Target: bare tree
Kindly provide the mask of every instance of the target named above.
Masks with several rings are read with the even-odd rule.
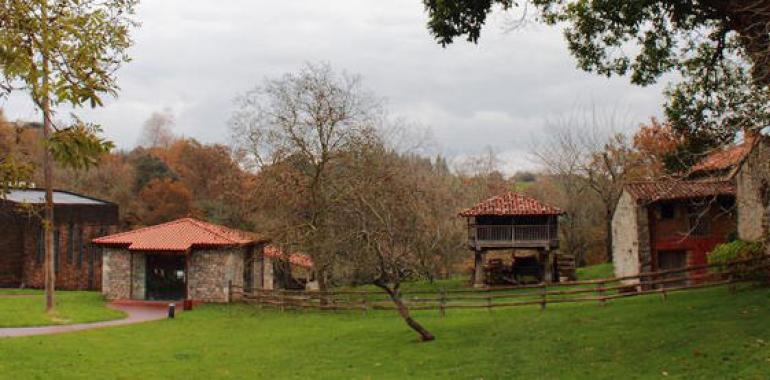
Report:
[[[538,158],[549,173],[564,182],[563,185],[571,189],[570,194],[576,202],[586,189],[596,194],[601,202],[604,228],[604,250],[608,261],[611,261],[613,239],[611,226],[614,210],[625,186],[633,177],[638,163],[638,157],[629,142],[623,134],[614,132],[623,122],[617,113],[601,114],[593,110],[588,116],[576,114],[548,125],[547,141],[533,150],[533,155]]]
[[[142,133],[139,141],[139,145],[147,148],[156,147],[160,147],[167,148],[174,142],[175,138],[172,128],[175,124],[175,120],[169,109],[162,112],[154,112],[144,123]]]
[[[434,171],[431,164],[418,157],[399,155],[382,147],[374,146],[351,156],[346,177],[340,184],[347,199],[341,206],[339,223],[350,233],[347,249],[341,250],[344,260],[352,265],[359,279],[374,284],[386,292],[407,324],[418,333],[423,341],[430,341],[436,338],[412,317],[401,296],[400,288],[403,281],[429,277],[435,272],[435,263],[460,250],[462,230],[455,217],[457,198],[442,182],[442,176]]]
[[[277,174],[272,181],[290,193],[281,195],[293,199],[294,210],[277,210],[284,217],[279,230],[274,230],[274,235],[281,236],[298,249],[312,256],[319,275],[319,287],[325,288],[327,273],[332,268],[337,230],[332,229],[330,223],[331,213],[337,202],[338,195],[330,187],[330,171],[344,153],[361,144],[367,144],[383,112],[379,101],[361,87],[360,77],[335,73],[328,64],[308,64],[296,74],[290,73],[276,79],[268,79],[260,86],[236,99],[236,109],[231,119],[232,138],[238,155],[247,159],[246,165],[262,170],[264,175]]]

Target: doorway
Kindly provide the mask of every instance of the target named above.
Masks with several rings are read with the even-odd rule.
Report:
[[[185,256],[181,255],[146,255],[146,300],[180,300],[185,298],[186,294]]]
[[[687,252],[682,250],[672,250],[668,251],[658,251],[657,256],[658,266],[658,270],[662,271],[680,269],[687,266]],[[660,276],[660,280],[684,277],[688,274],[684,272],[674,272],[676,273],[671,273]],[[681,281],[667,282],[659,285],[663,287],[668,287],[683,286],[687,284],[686,279]]]

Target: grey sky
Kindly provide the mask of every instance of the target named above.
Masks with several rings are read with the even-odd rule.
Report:
[[[431,128],[437,151],[452,157],[478,153],[488,145],[501,154],[508,171],[533,165],[525,158],[532,136],[536,136],[546,120],[585,106],[628,110],[634,125],[660,113],[662,86],[643,88],[630,85],[627,78],[608,79],[579,71],[558,30],[544,26],[530,26],[523,30],[505,32],[506,17],[499,15],[490,22],[477,46],[461,41],[444,49],[435,43],[425,27],[427,18],[420,0],[316,0],[266,1],[232,0],[145,0],[140,4],[138,17],[143,26],[134,33],[136,43],[131,52],[134,60],[119,71],[120,95],[101,109],[77,111],[83,117],[102,124],[108,137],[122,148],[130,148],[137,142],[142,123],[154,112],[169,108],[178,121],[174,132],[206,142],[227,142],[227,123],[233,98],[267,78],[300,68],[304,62],[327,61],[335,68],[362,75],[366,87],[387,99],[392,113]],[[14,96],[3,105],[10,119],[38,119],[34,109],[24,97]]]

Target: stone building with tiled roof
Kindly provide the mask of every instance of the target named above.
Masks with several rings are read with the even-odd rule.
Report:
[[[616,276],[635,275],[642,272],[656,271],[706,263],[708,253],[717,245],[736,237],[746,240],[766,240],[770,226],[770,139],[755,131],[745,131],[744,139],[742,143],[713,152],[694,165],[687,174],[685,179],[653,182],[635,182],[627,185],[617,205],[613,219],[613,258]]]
[[[191,218],[183,218],[166,223],[93,239],[94,244],[103,247],[102,292],[109,299],[160,300],[188,300],[208,302],[226,302],[232,299],[231,288],[258,288],[271,289],[276,287],[275,264],[284,259],[304,267],[312,266],[312,262],[304,255],[292,255],[285,257],[278,249],[267,247],[268,239],[255,234],[209,223]]]
[[[620,198],[612,221],[613,243],[613,260],[616,277],[633,276],[641,273],[680,268],[689,265],[706,264],[707,254],[717,245],[726,241],[735,231],[735,185],[728,181],[688,181],[672,180],[668,181],[632,183],[626,186]]]

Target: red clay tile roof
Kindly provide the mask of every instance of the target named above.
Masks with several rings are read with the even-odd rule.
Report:
[[[558,208],[544,204],[533,198],[516,192],[508,192],[485,200],[469,209],[462,211],[459,215],[463,217],[468,217],[485,215],[500,216],[546,215],[559,215],[564,212]]]
[[[739,164],[743,159],[751,150],[754,141],[753,139],[749,139],[738,145],[733,146],[711,153],[691,168],[692,173],[708,171],[714,171],[721,170],[733,167]]]
[[[93,243],[98,245],[115,246],[124,246],[133,251],[162,251],[185,252],[192,248],[207,247],[224,247],[246,245],[265,240],[250,233],[213,224],[190,218],[184,218],[157,225],[94,239]]]
[[[288,259],[290,264],[306,268],[313,268],[313,263],[312,259],[307,255],[299,253],[291,253]],[[265,256],[275,259],[285,259],[284,252],[279,248],[273,245],[267,245],[264,249]]]
[[[668,181],[646,182],[636,182],[626,185],[625,189],[632,197],[638,201],[646,201],[650,202],[662,200],[668,200],[710,197],[720,195],[736,195],[736,188],[730,181],[684,181],[670,180]]]

